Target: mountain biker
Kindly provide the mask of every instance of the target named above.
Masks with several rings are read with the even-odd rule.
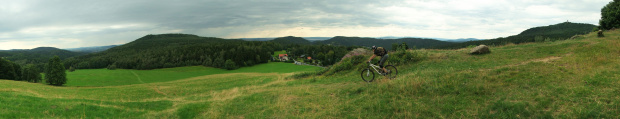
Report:
[[[382,47],[380,47],[372,46],[372,49],[374,53],[373,54],[367,62],[370,64],[372,59],[373,59],[377,56],[381,56],[381,58],[378,63],[378,65],[382,68],[383,72],[387,72],[387,71],[383,65],[384,65],[388,58],[389,57],[387,49],[386,49]]]

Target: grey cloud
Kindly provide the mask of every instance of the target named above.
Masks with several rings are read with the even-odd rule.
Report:
[[[163,32],[179,30],[185,33],[201,33],[204,29],[215,28],[223,28],[227,30],[206,34],[215,37],[227,36],[226,32],[244,32],[251,28],[261,28],[265,26],[288,28],[300,27],[327,28],[343,28],[356,26],[369,27],[380,27],[388,25],[396,25],[400,27],[409,28],[439,30],[451,30],[449,29],[435,29],[433,25],[426,23],[434,21],[415,21],[429,16],[417,16],[411,21],[395,21],[386,18],[393,17],[391,13],[400,11],[385,11],[380,8],[393,7],[405,7],[425,11],[431,11],[437,15],[449,16],[443,24],[453,27],[464,27],[468,28],[476,26],[486,25],[507,26],[504,24],[512,24],[525,21],[522,19],[536,19],[522,12],[526,6],[538,5],[558,8],[568,12],[599,12],[602,7],[601,1],[605,4],[609,1],[601,0],[595,2],[582,0],[572,1],[543,0],[533,1],[520,1],[498,0],[500,4],[495,4],[468,10],[452,9],[458,6],[435,6],[407,4],[413,0],[129,0],[22,0],[18,1],[9,1],[0,5],[0,34],[11,34],[12,38],[4,38],[0,35],[0,41],[7,41],[11,39],[30,39],[56,37],[87,38],[91,39],[97,36],[111,36],[108,34]],[[22,30],[37,27],[64,27],[84,25],[117,25],[119,24],[139,24],[139,26],[115,29],[111,28],[103,28],[98,31],[88,31],[76,33],[71,31],[53,31],[62,33],[52,33],[52,35],[38,36],[19,32]],[[448,0],[436,0],[432,1],[414,0],[412,1],[421,3],[436,2],[444,5]],[[129,41],[145,34],[137,34],[133,35],[124,34]],[[529,26],[545,25],[543,23],[536,23]]]

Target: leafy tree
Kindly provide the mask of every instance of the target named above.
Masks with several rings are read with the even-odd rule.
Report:
[[[213,62],[213,67],[220,68],[224,66],[223,64],[225,63],[225,59],[224,61],[223,57],[220,57],[216,58]]]
[[[45,73],[45,79],[48,84],[57,86],[61,86],[66,83],[67,80],[66,75],[65,68],[60,59],[58,56],[54,56],[54,57],[50,59],[47,65],[47,69]]]
[[[12,64],[14,75],[13,80],[16,80],[19,81],[24,79],[21,79],[22,75],[22,70],[21,66],[15,63]]]
[[[403,42],[400,47],[405,50],[409,49],[409,46],[405,43],[407,42]]]
[[[76,69],[72,66],[70,66],[68,71],[70,72],[74,72],[75,70]]]
[[[399,47],[400,46],[396,43],[393,43],[392,46],[391,50],[394,51],[396,51]]]
[[[620,0],[613,0],[604,7],[601,10],[601,18],[599,21],[600,29],[604,29],[608,30],[614,28],[620,28]]]
[[[8,60],[1,58],[0,59],[0,79],[3,79],[16,80],[17,75],[15,71],[14,63]]]
[[[30,82],[37,83],[41,81],[42,80],[41,75],[38,70],[36,66],[32,64],[30,64],[23,68],[22,80]]]
[[[225,61],[224,68],[228,70],[237,69],[237,67],[235,63],[234,61],[233,63],[233,61],[229,59]]]

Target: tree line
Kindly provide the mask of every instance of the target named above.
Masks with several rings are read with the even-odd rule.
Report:
[[[23,81],[35,83],[38,83],[42,81],[42,77],[36,66],[32,64],[29,64],[22,68],[19,64],[15,63],[3,58],[0,58],[0,79],[5,79],[19,81]],[[46,83],[52,85],[60,86],[66,83],[67,80],[64,66],[63,66],[59,57],[55,56],[49,59],[45,67],[45,75],[46,73],[45,79]]]
[[[464,48],[470,46],[475,46],[483,44],[486,45],[503,45],[511,43],[518,44],[522,43],[535,42],[542,42],[551,41],[564,40],[570,38],[575,35],[586,34],[592,31],[596,27],[595,25],[579,23],[563,22],[565,23],[561,23],[553,25],[538,27],[531,28],[524,31],[517,35],[507,37],[503,37],[487,40],[470,41],[456,44],[452,44],[435,47],[441,49],[453,49]]]
[[[200,37],[195,35],[183,34],[162,34],[160,35],[148,35],[124,45],[112,48],[106,51],[87,55],[69,58],[64,61],[65,67],[72,67],[78,69],[92,69],[105,68],[111,66],[124,69],[153,69],[200,65],[226,69],[235,69],[241,67],[254,65],[268,62],[271,58],[271,54],[276,50],[282,50],[281,44],[271,42],[232,40],[208,37]]]

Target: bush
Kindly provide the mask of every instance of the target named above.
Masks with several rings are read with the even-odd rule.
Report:
[[[388,64],[395,65],[400,65],[412,63],[417,62],[423,60],[427,58],[427,54],[421,51],[417,50],[411,50],[407,51],[399,51],[389,54],[388,63]]]
[[[620,28],[620,19],[617,18],[620,18],[620,1],[616,0],[609,2],[605,7],[604,6],[601,10],[601,18],[599,21],[600,29],[609,30],[615,28]]]

